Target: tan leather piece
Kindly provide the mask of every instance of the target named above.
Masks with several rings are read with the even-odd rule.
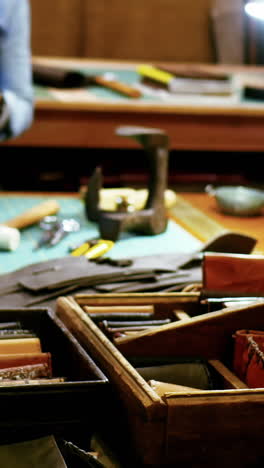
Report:
[[[191,387],[190,387],[163,382],[154,380],[150,380],[148,383],[156,392],[160,397],[163,397],[166,393],[173,392],[178,393],[185,392],[189,393],[200,392],[202,391]]]
[[[21,339],[11,339],[1,340],[0,343],[0,355],[3,354],[9,354],[30,353],[39,353],[43,350],[41,350],[41,346],[40,339],[38,338],[25,338]]]

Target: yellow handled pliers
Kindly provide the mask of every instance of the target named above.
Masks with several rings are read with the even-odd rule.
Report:
[[[71,255],[76,256],[85,256],[87,259],[91,259],[99,257],[110,250],[114,245],[114,241],[101,239],[97,240],[87,241],[75,248],[75,249],[71,251]]]

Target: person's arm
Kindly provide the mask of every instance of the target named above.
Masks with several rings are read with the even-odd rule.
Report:
[[[8,124],[0,126],[0,140],[18,136],[31,125],[33,117],[33,96],[30,35],[31,29],[30,7],[27,0],[4,0],[3,4],[7,6],[1,8],[6,9],[0,23],[0,27],[2,30],[0,36],[0,92],[3,98],[3,112],[8,112],[9,119]]]

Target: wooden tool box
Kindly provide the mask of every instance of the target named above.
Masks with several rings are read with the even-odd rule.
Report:
[[[264,388],[250,389],[232,372],[232,361],[234,341],[233,334],[238,329],[264,329],[264,301],[256,302],[251,305],[226,308],[215,312],[202,313],[198,294],[172,293],[168,294],[159,293],[155,294],[138,294],[78,295],[74,297],[60,297],[57,301],[56,315],[60,318],[99,364],[111,382],[120,398],[120,402],[129,424],[135,459],[130,466],[224,467],[261,467],[263,462]],[[211,390],[202,390],[192,393],[187,391],[167,393],[161,398],[131,363],[131,358],[136,356],[190,358],[201,358],[207,361],[218,385]],[[85,310],[87,306],[135,305],[154,304],[155,313],[159,317],[173,315],[187,312],[192,317],[170,323],[112,343],[89,316]]]

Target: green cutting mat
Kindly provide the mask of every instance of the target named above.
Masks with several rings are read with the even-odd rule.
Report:
[[[117,69],[111,70],[108,68],[92,68],[86,69],[79,69],[79,71],[87,75],[103,75],[110,72],[114,74],[114,79],[121,82],[132,86],[136,83],[140,83],[140,78],[139,74],[135,71],[131,70],[127,70]],[[129,99],[129,98],[109,89],[103,87],[97,86],[90,86],[86,89],[99,98],[109,100],[113,100],[121,101]],[[48,88],[44,86],[34,85],[36,98],[41,99],[48,99],[56,101],[56,98],[50,93]],[[138,100],[143,101],[154,100],[158,102],[162,99],[157,95],[151,97],[143,94]]]
[[[136,70],[130,69],[115,69],[101,67],[95,68],[89,68],[77,68],[77,70],[87,75],[103,75],[107,73],[113,73],[114,79],[132,86],[141,82],[141,77]],[[109,89],[98,86],[90,86],[86,88],[88,91],[100,99],[120,101],[131,99],[129,98]],[[38,99],[48,99],[52,101],[56,101],[56,97],[51,94],[48,87],[35,85],[35,97]],[[168,103],[169,102],[168,98],[164,98],[164,95],[158,94],[156,89],[156,93],[154,92],[149,95],[143,93],[141,97],[136,100],[138,101],[147,101]],[[244,98],[243,93],[238,89],[239,100],[242,104],[263,106],[263,101],[254,99]],[[196,105],[194,103],[201,104],[199,97],[190,96],[191,100],[187,101],[188,104]],[[221,106],[221,102],[228,106],[228,101],[225,97],[217,96],[217,101]],[[251,78],[264,76],[264,74],[252,72],[248,74]],[[203,101],[209,105],[213,97],[203,96]],[[233,99],[231,98],[229,105],[233,105]],[[172,98],[177,100],[176,95]],[[180,99],[179,103],[181,103]]]
[[[57,246],[51,247],[43,247],[36,250],[35,248],[42,232],[40,227],[36,225],[26,228],[21,231],[21,241],[19,247],[14,251],[0,251],[0,273],[10,272],[27,265],[54,258],[58,258],[69,254],[71,247],[91,238],[99,237],[99,233],[97,224],[86,220],[83,202],[79,199],[67,196],[52,197],[57,200],[60,206],[59,217],[74,218],[80,222],[81,228],[78,232],[68,234]],[[164,233],[154,236],[145,236],[124,232],[111,250],[106,255],[115,258],[125,258],[125,257],[167,253],[174,252],[188,252],[200,247],[201,242],[195,238],[173,221],[169,221],[167,229]],[[52,198],[49,196],[25,196],[7,195],[0,197],[0,223],[8,220],[20,214],[38,204],[46,200]]]

